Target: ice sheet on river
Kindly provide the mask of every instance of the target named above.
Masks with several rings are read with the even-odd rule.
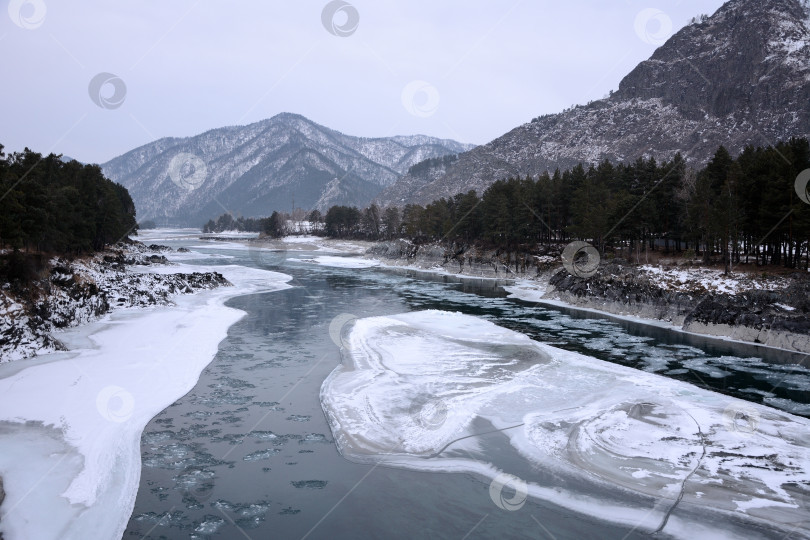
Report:
[[[58,335],[72,350],[1,366],[0,381],[0,470],[7,496],[0,509],[0,532],[6,540],[121,538],[132,510],[140,476],[140,438],[142,430],[153,417],[194,387],[202,370],[211,362],[228,328],[245,314],[223,304],[233,296],[284,289],[291,276],[238,266],[181,266],[149,267],[161,272],[219,271],[234,285],[175,298],[176,306],[119,310],[99,321]]]
[[[810,521],[810,420],[705,390],[686,383],[613,364],[532,341],[528,337],[464,314],[427,311],[358,320],[345,332],[343,361],[322,385],[321,400],[341,453],[350,459],[426,470],[475,472],[493,478],[509,468],[481,444],[480,430],[500,430],[531,471],[525,479],[529,495],[598,518],[626,524],[651,532],[664,525],[664,532],[679,537],[694,536],[696,531],[715,536],[727,535],[726,521],[807,534]]]

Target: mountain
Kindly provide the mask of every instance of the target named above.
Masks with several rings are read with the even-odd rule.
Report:
[[[393,184],[413,165],[426,159],[459,153],[471,149],[471,145],[419,135],[382,138],[352,137],[321,126],[299,115],[283,113],[269,119],[245,126],[225,127],[187,138],[164,138],[135,149],[102,165],[105,176],[127,187],[136,205],[139,220],[155,220],[161,223],[197,225],[226,212],[247,217],[265,216],[276,210],[290,210],[294,196],[296,208],[324,210],[334,204],[366,206],[382,189]]]
[[[723,5],[713,16],[699,19],[678,32],[622,80],[619,87],[609,98],[536,119],[462,155],[449,166],[445,162],[430,170],[420,167],[417,174],[408,174],[377,197],[378,204],[425,203],[472,189],[480,193],[498,179],[569,168],[581,162],[594,163],[607,159],[613,162],[635,161],[638,157],[669,159],[678,151],[695,166],[704,165],[721,144],[735,154],[747,145],[764,146],[795,136],[810,136],[810,34],[807,2],[798,0],[732,0]]]

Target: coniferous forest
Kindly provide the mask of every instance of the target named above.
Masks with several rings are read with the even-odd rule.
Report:
[[[246,218],[242,216],[235,218],[230,214],[223,214],[215,220],[210,220],[204,225],[202,229],[204,233],[218,233],[226,231],[255,232],[263,232],[269,236],[278,237],[282,235],[283,227],[281,221],[281,215],[277,212],[273,212],[272,216],[265,218]]]
[[[5,156],[0,144],[0,247],[36,252],[60,254],[80,254],[99,250],[107,245],[121,240],[136,230],[135,206],[126,188],[105,178],[99,165],[84,165],[76,161],[65,162],[58,155],[43,156],[28,149]]]
[[[419,243],[438,241],[473,243],[502,249],[531,251],[538,243],[563,243],[578,239],[590,242],[601,251],[631,254],[652,250],[701,256],[705,262],[716,261],[727,265],[747,262],[807,268],[810,233],[810,206],[799,198],[794,187],[798,174],[810,167],[810,146],[807,139],[795,139],[765,148],[748,147],[735,159],[721,146],[706,167],[695,172],[679,153],[670,161],[659,163],[652,159],[640,159],[630,164],[612,164],[606,161],[587,168],[581,165],[567,171],[533,177],[504,179],[493,184],[480,196],[473,191],[427,204],[381,209],[373,205],[365,209],[336,206],[326,212],[324,232],[329,236],[375,239],[409,238]]]

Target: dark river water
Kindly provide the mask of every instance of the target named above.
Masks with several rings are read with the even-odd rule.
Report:
[[[692,336],[660,328],[510,299],[495,281],[465,280],[401,270],[326,268],[298,260],[275,261],[249,257],[247,251],[217,249],[215,243],[207,252],[232,256],[221,263],[264,267],[294,276],[290,290],[234,298],[227,304],[248,314],[232,327],[194,389],[153,419],[144,432],[141,445],[143,469],[135,507],[124,538],[178,539],[353,538],[647,538],[646,534],[575,513],[548,502],[529,500],[520,511],[507,512],[494,505],[489,495],[489,480],[468,474],[418,472],[349,462],[338,454],[319,402],[320,384],[340,361],[340,352],[328,333],[333,318],[346,313],[362,317],[429,309],[456,311],[484,318],[558,347],[677,379],[803,415],[810,415],[810,371],[801,365],[804,355]],[[491,435],[481,443],[490,452],[513,452],[503,436]],[[314,254],[298,253],[290,257],[303,259]]]

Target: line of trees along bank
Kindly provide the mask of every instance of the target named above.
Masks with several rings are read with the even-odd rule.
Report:
[[[104,177],[100,167],[96,165],[84,165],[76,161],[65,163],[60,156],[52,154],[45,157],[28,149],[6,156],[0,144],[0,247],[61,254],[78,254],[102,249],[105,245],[117,242],[136,229],[135,206],[126,188]]]
[[[223,214],[215,220],[209,220],[202,228],[203,233],[219,233],[227,231],[248,232],[259,232],[271,237],[276,238],[295,233],[297,229],[287,226],[292,222],[307,221],[314,224],[312,232],[318,232],[319,226],[323,221],[322,215],[317,209],[307,213],[298,208],[294,214],[274,211],[270,217],[260,218],[248,218],[240,216],[235,218],[229,213]]]
[[[653,159],[640,159],[633,163],[614,165],[607,161],[587,168],[580,165],[563,172],[545,173],[536,178],[511,178],[494,183],[480,196],[474,191],[422,205],[381,209],[373,205],[364,209],[334,205],[324,216],[326,235],[341,238],[389,239],[406,237],[417,242],[444,241],[481,244],[511,250],[530,250],[538,243],[562,243],[577,239],[587,240],[601,250],[626,249],[630,253],[651,250],[700,253],[706,263],[718,256],[727,266],[744,261],[807,269],[810,232],[810,206],[798,197],[794,185],[799,173],[810,167],[810,145],[804,137],[765,148],[748,147],[735,159],[721,146],[707,166],[698,172],[688,167],[680,153],[668,162],[658,163]]]

